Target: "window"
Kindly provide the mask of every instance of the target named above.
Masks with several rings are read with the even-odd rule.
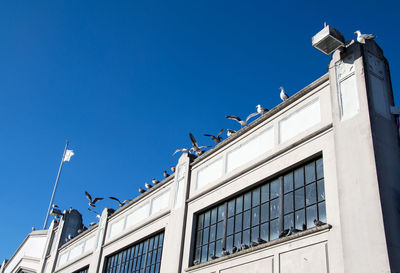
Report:
[[[314,227],[314,219],[326,222],[324,179],[322,157],[305,164],[269,181],[262,185],[197,215],[197,225],[195,229],[195,248],[193,260],[197,263],[202,263],[220,257],[223,250],[231,253],[236,251],[244,245],[248,246],[252,244],[271,241],[279,238],[280,234],[292,228],[303,230]]]
[[[88,265],[87,267],[80,269],[74,272],[75,273],[88,273],[88,267],[89,269]]]
[[[105,273],[148,273],[160,273],[160,267],[163,244],[164,232],[163,232],[156,235],[134,245],[111,256],[107,257]]]

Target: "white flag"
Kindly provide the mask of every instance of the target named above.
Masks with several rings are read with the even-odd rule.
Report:
[[[70,161],[71,158],[74,154],[73,150],[69,150],[67,149],[64,156],[63,161],[63,162],[68,161]]]

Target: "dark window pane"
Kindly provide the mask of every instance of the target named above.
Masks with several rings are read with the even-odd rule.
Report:
[[[248,230],[243,231],[243,244],[249,245],[250,243],[250,229],[246,229]]]
[[[261,205],[261,222],[265,222],[269,220],[269,203],[264,203],[266,204]]]
[[[221,257],[223,245],[223,241],[222,240],[218,240],[217,242],[216,240],[215,252],[216,254],[215,255],[219,257]]]
[[[241,237],[241,233],[236,233],[234,237],[234,245],[238,248],[240,248],[242,242]]]
[[[244,210],[246,210],[250,208],[251,206],[251,192],[250,192],[244,195]]]
[[[258,189],[253,190],[252,195],[252,205],[253,207],[259,205],[260,201],[260,188],[256,188]]]
[[[258,241],[256,240],[260,237],[259,234],[259,226],[256,226],[252,228],[251,233],[251,241],[256,242]]]
[[[269,224],[267,223],[263,224],[262,224],[260,228],[260,236],[263,240],[268,241],[269,228]]]
[[[153,254],[154,254],[152,258],[152,264],[155,264],[156,262],[157,253],[157,249],[155,250],[154,250]]]
[[[200,229],[198,232],[197,230],[196,241],[196,246],[199,246],[201,244],[202,240],[202,232]]]
[[[270,217],[271,219],[276,218],[279,216],[280,206],[280,201],[279,199],[275,199],[270,202]]]
[[[302,210],[296,211],[295,214],[295,228],[301,230],[303,229],[303,224],[305,224],[305,212],[303,208]]]
[[[195,260],[200,262],[201,258],[201,248],[196,248],[196,253],[195,251],[194,258]]]
[[[157,262],[160,262],[161,260],[162,249],[160,247],[157,251]]]
[[[262,203],[268,201],[269,199],[269,184],[267,184],[261,187],[261,201]]]
[[[290,173],[284,176],[284,193],[286,193],[293,190],[293,174],[291,171]]]
[[[206,245],[207,246],[203,246],[202,249],[201,262],[206,262],[208,259],[208,246]]]
[[[322,179],[317,182],[318,196],[318,201],[322,201],[325,200],[325,195],[324,184],[324,180]]]
[[[238,213],[242,212],[243,208],[243,196],[239,196],[241,197],[236,198],[236,213]]]
[[[270,199],[272,199],[278,197],[280,193],[280,181],[281,180],[277,179],[272,182],[271,181],[270,188],[271,195]]]
[[[153,248],[154,239],[152,237],[149,241],[149,245],[148,249],[150,250],[154,249]]]
[[[241,231],[242,229],[242,214],[239,214],[235,216],[235,232]]]
[[[252,221],[251,219],[252,223],[251,222],[252,226],[259,224],[259,220],[260,208],[259,206],[252,208]]]
[[[250,210],[246,211],[245,211],[243,215],[243,229],[249,228],[250,226],[250,220],[251,214]]]
[[[214,255],[215,255],[215,243],[211,243],[209,244],[209,248],[208,252],[209,256]]]
[[[316,161],[316,165],[317,179],[320,179],[324,177],[323,164],[323,159],[321,158]]]
[[[316,183],[312,183],[312,184],[306,186],[306,204],[307,206],[312,204],[316,203]]]
[[[159,236],[156,236],[155,239],[154,244],[154,248],[157,248],[158,246]]]
[[[307,228],[310,228],[315,226],[313,222],[316,218],[317,220],[317,210],[316,205],[315,205],[308,207],[306,210],[307,223]]]
[[[294,180],[295,188],[298,188],[304,185],[304,168],[302,167],[300,168],[295,170],[294,173]]]
[[[204,229],[203,232],[203,245],[208,243],[209,235],[209,229],[208,227]]]
[[[234,215],[235,213],[235,200],[230,200],[232,201],[228,202],[228,217],[230,217]]]
[[[162,246],[163,245],[163,241],[164,233],[161,233],[160,236],[159,242],[159,246]]]
[[[217,219],[217,208],[214,208],[211,212],[211,224],[212,224],[216,223]]]
[[[228,219],[227,224],[227,235],[233,234],[234,226],[234,217],[232,217]]]
[[[217,225],[217,239],[221,239],[223,236],[224,226],[224,222],[219,222]]]
[[[229,251],[230,254],[232,252],[233,242],[233,235],[229,236],[226,239],[226,250]]]
[[[271,221],[270,224],[270,240],[274,240],[278,238],[279,238],[279,223],[278,219]]]
[[[311,162],[305,166],[305,172],[306,184],[310,183],[316,180],[315,171],[315,162]]]
[[[293,192],[289,193],[284,195],[284,212],[285,214],[293,211]]]
[[[204,227],[206,227],[210,225],[210,211],[207,211],[204,215]]]
[[[326,217],[326,213],[325,202],[322,202],[318,204],[319,216],[319,220],[325,223],[327,222]]]
[[[209,241],[215,241],[216,237],[216,226],[215,224],[211,226],[210,229],[210,237]]]
[[[305,206],[304,195],[304,188],[301,188],[295,191],[295,210],[297,210],[304,207]]]
[[[218,221],[224,220],[225,216],[225,204],[221,205],[218,208]]]
[[[293,214],[292,212],[291,214],[285,215],[284,218],[284,229],[289,229],[293,227],[294,227]]]
[[[156,264],[156,266],[155,273],[159,273],[160,271],[160,264]]]
[[[204,218],[204,214],[202,214],[198,216],[198,227],[196,228],[201,229],[203,228]]]

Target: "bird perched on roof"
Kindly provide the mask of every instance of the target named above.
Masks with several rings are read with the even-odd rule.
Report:
[[[242,127],[246,126],[248,121],[249,121],[249,119],[259,114],[256,112],[251,114],[245,119],[247,120],[241,120],[239,117],[235,116],[226,116],[227,119],[231,119],[237,121]]]
[[[224,129],[225,128],[221,129],[219,133],[218,132],[217,136],[212,135],[208,134],[204,134],[204,136],[212,137],[210,138],[217,144],[221,142],[222,141],[222,137],[220,136],[221,134],[224,130]]]
[[[170,176],[165,169],[163,172],[163,176],[166,178]]]
[[[281,89],[280,96],[280,97],[282,100],[283,101],[287,100],[289,97],[284,91],[284,88],[283,87],[279,87],[280,91]]]
[[[159,183],[159,180],[158,180],[154,178],[152,178],[152,183],[155,185]]]
[[[237,132],[235,130],[227,129],[227,137],[229,137]]]
[[[257,111],[258,114],[262,115],[269,111],[269,109],[262,107],[259,103],[256,107]]]
[[[88,199],[89,199],[89,204],[88,202],[89,207],[95,207],[95,203],[99,201],[105,199],[103,198],[99,198],[97,197],[92,200],[92,198],[90,194],[86,191],[85,190],[85,194]]]
[[[89,226],[91,227],[97,224],[96,222],[93,222],[89,223]]]
[[[139,187],[138,191],[141,193],[145,193],[147,191],[145,190],[140,187]]]
[[[357,41],[360,43],[365,44],[365,40],[372,40],[377,37],[375,36],[377,35],[369,34],[363,34],[358,30],[353,33],[357,34]]]
[[[196,140],[193,135],[194,134],[189,133],[190,138],[192,143],[192,147],[191,150],[193,150],[196,154],[197,155],[199,156],[205,152],[201,149],[204,149],[212,146],[201,146],[199,147]]]
[[[192,150],[190,149],[185,148],[181,148],[179,149],[175,149],[177,150],[173,153],[172,158],[177,152],[188,153]]]
[[[148,189],[152,188],[153,186],[150,184],[146,182],[145,183],[145,187]]]
[[[175,173],[176,169],[176,167],[175,166],[171,166],[170,168],[173,173]]]
[[[226,256],[230,254],[231,253],[224,248],[222,248],[222,253],[221,251],[222,256]]]
[[[123,201],[122,203],[118,198],[114,197],[109,197],[109,198],[118,202],[120,208],[121,207],[125,205],[125,204],[131,201],[131,200],[128,199]]]

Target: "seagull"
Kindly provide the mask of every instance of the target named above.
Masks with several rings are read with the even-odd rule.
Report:
[[[96,222],[92,222],[88,224],[90,225],[88,226],[92,226],[91,227],[97,224]]]
[[[227,129],[227,137],[229,137],[237,132],[235,130]]]
[[[129,200],[124,200],[122,203],[118,198],[114,197],[109,197],[109,198],[118,202],[119,203],[119,207],[121,207],[125,205],[127,203],[131,201],[132,200],[127,199]]]
[[[154,184],[155,185],[159,183],[159,180],[155,179],[154,177],[152,180],[153,185]],[[146,185],[146,187],[147,187],[147,186]]]
[[[175,149],[177,150],[173,153],[172,158],[177,152],[188,153],[190,152],[190,149],[182,148],[178,149]]]
[[[52,208],[59,209],[59,206],[55,204],[52,204]]]
[[[86,191],[85,190],[85,194],[88,199],[89,199],[89,204],[88,202],[89,207],[95,207],[95,203],[103,199],[104,198],[94,198],[94,200],[92,200],[92,198],[90,194]]]
[[[357,41],[360,43],[365,44],[365,40],[372,40],[377,37],[375,36],[377,35],[369,34],[363,34],[358,30],[353,33],[357,34]]]
[[[226,256],[230,254],[229,251],[228,251],[224,248],[222,248],[222,256]]]
[[[146,182],[145,183],[145,187],[148,189],[152,188],[152,185]]]
[[[257,109],[257,113],[261,115],[262,115],[269,111],[269,109],[262,107],[259,103],[256,107]]]
[[[261,244],[268,242],[260,237],[258,237],[257,240],[258,243]]]
[[[241,250],[244,250],[249,248],[249,246],[245,244],[242,244],[241,246]]]
[[[193,263],[195,265],[199,265],[201,263],[197,260],[194,260]]]
[[[286,229],[284,230],[280,233],[279,238],[286,237],[288,235],[289,231],[289,229]]]
[[[289,236],[297,233],[301,231],[302,230],[299,230],[295,228],[291,227],[289,230],[289,231],[286,236]]]
[[[236,253],[238,250],[239,249],[235,246],[233,246],[232,251],[232,253]]]
[[[171,166],[170,168],[173,173],[175,173],[176,167],[175,166]]]
[[[242,127],[246,126],[249,119],[259,114],[256,112],[251,114],[245,119],[247,120],[241,120],[239,117],[235,116],[226,116],[227,119],[231,119],[237,121]]]
[[[204,149],[212,146],[201,146],[199,147],[196,140],[193,135],[194,134],[189,133],[190,138],[192,142],[192,146],[191,150],[193,150],[196,154],[197,155],[199,156],[205,152],[201,150]]]
[[[145,193],[147,191],[145,190],[140,187],[138,188],[140,189],[138,189],[140,193]]]
[[[281,89],[280,96],[280,97],[282,100],[283,101],[287,100],[289,97],[284,91],[284,88],[283,87],[279,87],[280,91]]]
[[[251,247],[255,247],[259,244],[256,242],[252,241],[250,244]]]
[[[211,253],[210,258],[213,260],[218,258],[216,255],[212,254]]]
[[[325,225],[325,223],[316,219],[314,219],[314,222],[313,220],[315,226],[317,226],[317,227]]]
[[[217,136],[212,135],[208,134],[204,134],[204,136],[208,136],[211,137],[212,140],[217,144],[221,142],[222,138],[220,135],[222,135],[220,134],[224,131],[224,127],[223,129],[221,129],[219,133],[218,132]]]
[[[169,177],[170,175],[166,172],[168,171],[164,170],[163,175],[165,178]]]

